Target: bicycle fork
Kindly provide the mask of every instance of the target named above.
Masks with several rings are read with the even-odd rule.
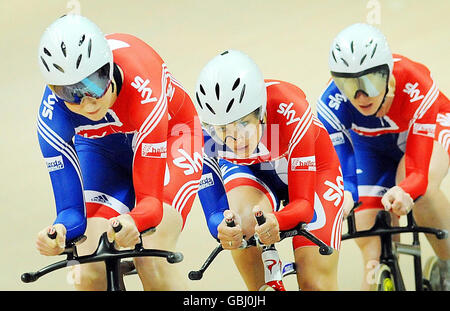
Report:
[[[264,267],[265,281],[267,286],[269,286],[277,291],[286,291],[286,290],[282,281],[282,264],[280,260],[279,255],[274,245],[273,244],[269,246],[263,246],[262,254],[261,254]]]

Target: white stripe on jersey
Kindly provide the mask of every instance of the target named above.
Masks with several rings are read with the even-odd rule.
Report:
[[[344,211],[343,207],[341,206],[340,210],[338,212],[335,217],[332,228],[332,234],[330,242],[330,247],[331,245],[334,249],[339,250],[341,234],[342,234],[343,210]]]
[[[317,110],[320,114],[328,123],[331,126],[336,130],[341,131],[345,130],[345,126],[343,125],[339,119],[325,103],[321,100],[319,100],[317,106]]]
[[[203,159],[203,163],[209,167],[218,177],[219,178],[223,180],[222,177],[221,171],[219,166],[215,159],[205,156]]]
[[[44,122],[39,115],[38,120],[38,132],[45,141],[52,147],[57,151],[64,155],[70,162],[76,171],[80,181],[80,184],[83,185],[82,179],[82,175],[80,166],[76,152],[72,146],[67,143]]]
[[[156,105],[141,126],[139,130],[137,138],[137,142],[135,146],[135,150],[137,150],[142,142],[153,130],[160,121],[164,115],[167,110],[167,100],[165,92],[165,75],[167,72],[167,68],[165,64],[163,64],[163,73],[161,79],[161,85],[162,89],[160,97]],[[133,162],[136,155],[136,151],[133,158]]]
[[[232,174],[224,179],[225,184],[233,180],[240,178],[249,179],[254,181],[260,185],[266,190],[270,197],[272,202],[271,202],[273,207],[275,211],[279,211],[280,205],[277,210],[277,203],[278,203],[274,195],[270,189],[262,180],[251,174],[245,173],[234,173],[236,174]]]
[[[301,140],[308,130],[313,120],[313,116],[311,112],[310,106],[308,106],[308,108],[297,125],[289,144],[288,155],[289,160],[292,152],[292,151],[297,145]]]
[[[422,118],[425,113],[429,109],[436,99],[439,93],[439,91],[435,82],[434,81],[431,87],[427,93],[419,106],[416,111],[414,115],[414,119],[416,120]]]
[[[315,191],[314,201],[314,205],[313,207],[316,214],[316,218],[315,221],[310,223],[306,224],[305,229],[309,231],[316,230],[321,228],[325,225],[326,221],[326,217],[325,213],[324,208],[317,193]]]
[[[438,140],[439,143],[443,146],[444,150],[448,152],[449,151],[450,143],[450,130],[442,130],[439,135]]]
[[[199,186],[199,180],[190,180],[183,185],[176,194],[172,202],[172,207],[174,208],[181,213],[187,200],[191,195],[196,193]]]
[[[129,208],[122,202],[111,196],[105,193],[91,190],[85,190],[84,192],[85,198],[87,203],[95,203],[104,205],[109,207],[114,210],[121,215],[130,212]],[[106,200],[103,199],[106,198]]]

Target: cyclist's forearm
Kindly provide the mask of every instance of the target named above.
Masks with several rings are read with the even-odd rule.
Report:
[[[216,159],[205,156],[204,161],[202,177],[200,181],[198,194],[200,201],[207,223],[210,232],[213,237],[217,239],[217,226],[223,221],[223,211],[229,209],[229,207],[225,189],[222,178],[220,169]]]
[[[66,240],[70,241],[84,234],[86,227],[87,223],[85,214],[84,210],[84,206],[77,206],[75,207],[71,207],[63,209],[59,211],[55,220],[53,224],[63,224],[67,231],[66,234]]]
[[[277,219],[279,225],[279,229],[283,231],[291,229],[301,222],[308,223],[312,220],[314,213],[313,207],[310,202],[304,199],[298,199],[291,202],[279,212],[274,212],[274,214]]]
[[[146,196],[137,200],[137,204],[129,214],[133,219],[139,232],[142,232],[150,228],[155,227],[160,224],[163,216],[163,204],[160,200],[155,197],[150,196]]]

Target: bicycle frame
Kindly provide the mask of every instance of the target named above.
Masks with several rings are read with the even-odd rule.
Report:
[[[72,242],[67,245],[63,254],[67,255],[66,259],[49,265],[35,272],[30,272],[22,274],[21,279],[24,283],[34,282],[44,275],[59,269],[67,267],[75,262],[78,264],[82,264],[96,262],[105,262],[106,269],[107,291],[118,291],[125,290],[123,283],[123,276],[120,272],[120,262],[123,258],[146,257],[164,257],[171,264],[183,261],[183,255],[177,252],[173,252],[155,249],[145,249],[141,243],[137,244],[134,249],[128,250],[117,250],[114,245],[114,242],[109,242],[106,232],[100,237],[98,246],[93,254],[82,256],[78,256],[76,249],[76,243]]]
[[[360,231],[356,231],[356,227],[353,209],[347,218],[348,228],[348,233],[342,236],[342,241],[349,239],[373,236],[379,236],[381,241],[381,245],[380,264],[385,264],[390,268],[393,275],[394,283],[396,290],[402,291],[406,290],[396,254],[403,254],[412,255],[414,259],[415,288],[418,292],[423,290],[423,283],[419,232],[433,234],[439,239],[447,238],[448,234],[446,230],[442,230],[433,228],[417,226],[411,211],[407,216],[407,225],[404,227],[395,227],[391,226],[391,217],[389,212],[383,210],[379,211],[376,216],[374,225],[368,230]],[[413,233],[413,240],[412,244],[403,244],[392,241],[392,234]],[[360,205],[358,203],[354,208]]]
[[[301,235],[312,241],[314,243],[319,246],[319,250],[320,254],[324,255],[328,255],[332,254],[333,250],[332,248],[316,237],[305,229],[306,224],[301,222],[297,226],[290,230],[280,231],[280,241],[284,239],[289,237],[293,237],[297,235]],[[199,270],[193,270],[189,272],[188,276],[190,280],[200,280],[203,276],[204,273],[220,252],[224,250],[220,243],[210,254],[203,264]],[[247,240],[243,240],[241,248],[245,248],[255,246],[261,246],[266,249],[275,249],[275,245],[268,246],[264,246],[258,239],[257,235],[254,235]],[[281,276],[283,276],[295,273],[295,267],[287,265],[281,268]],[[283,290],[285,287],[274,283],[275,287],[271,287],[277,290]],[[270,280],[266,278],[266,285],[270,286]]]

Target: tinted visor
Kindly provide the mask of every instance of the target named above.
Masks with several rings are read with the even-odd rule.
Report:
[[[256,110],[237,120],[226,125],[213,125],[203,122],[202,123],[203,127],[208,133],[217,143],[221,144],[225,144],[228,138],[235,139],[236,132],[240,132],[241,134],[248,135],[254,134],[256,128],[255,126],[259,125],[261,121],[261,108],[257,108]],[[234,129],[233,131],[229,128]]]
[[[374,97],[386,92],[389,78],[389,67],[386,65],[382,65],[357,73],[347,74],[349,73],[344,73],[330,72],[336,85],[339,89],[347,98],[352,99],[356,98],[357,92],[360,91],[364,92],[369,97]]]
[[[67,102],[72,103],[80,103],[83,97],[87,96],[95,98],[99,98],[103,96],[106,92],[111,82],[110,77],[110,64],[108,63],[90,75],[86,78],[79,82],[71,85],[49,85],[53,92],[60,98]]]

